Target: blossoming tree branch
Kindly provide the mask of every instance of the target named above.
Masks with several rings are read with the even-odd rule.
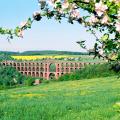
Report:
[[[23,37],[23,34],[24,30],[30,29],[34,21],[39,21],[43,18],[41,17],[46,17],[49,19],[54,18],[58,21],[61,22],[62,19],[67,19],[69,23],[73,24],[75,21],[87,28],[87,31],[89,31],[96,37],[96,41],[94,49],[97,54],[98,52],[98,55],[104,57],[108,59],[120,60],[120,0],[38,0],[40,10],[34,13],[33,14],[33,18],[28,18],[28,20],[22,23],[14,29],[10,29],[0,28],[0,34],[7,35],[9,36],[7,37],[11,39],[15,36],[19,37]],[[99,38],[96,34],[95,31],[98,30],[102,33],[102,37]],[[79,41],[78,43],[84,48],[86,49],[86,47],[84,41]],[[87,12],[88,13],[83,16],[82,14],[81,16],[80,10],[82,9]]]

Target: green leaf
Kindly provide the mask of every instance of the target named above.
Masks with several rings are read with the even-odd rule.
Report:
[[[104,42],[108,40],[109,38],[109,34],[104,34],[101,38],[100,40]]]
[[[76,43],[80,45],[80,47],[83,47],[81,48],[86,49],[85,42],[85,40],[81,40],[83,41],[77,41]]]
[[[32,19],[30,18],[28,18],[27,23],[27,28],[31,28],[32,23]]]
[[[20,28],[18,27],[16,27],[14,31],[15,35],[18,36],[19,31],[20,33]]]

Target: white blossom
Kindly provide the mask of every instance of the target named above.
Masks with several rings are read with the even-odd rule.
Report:
[[[101,0],[99,3],[95,3],[95,10],[98,15],[99,16],[103,15],[103,13],[108,9],[107,5],[104,5]]]
[[[102,24],[108,24],[109,20],[108,16],[106,14],[101,21]]]
[[[70,2],[64,1],[62,5],[62,9],[67,9],[69,7],[69,3]]]
[[[120,34],[120,22],[116,22],[115,26],[116,28],[116,32],[117,30]]]
[[[89,3],[91,1],[89,0],[85,0],[83,1]]]
[[[21,30],[16,34],[20,37],[23,38],[24,34],[23,30]]]
[[[25,26],[26,26],[27,22],[25,21],[26,22],[21,22],[20,25],[21,28]]]
[[[93,15],[92,15],[89,20],[90,23],[94,23],[98,22],[98,19]]]
[[[120,11],[119,9],[117,16],[118,19],[120,19]]]
[[[74,18],[79,18],[80,17],[80,13],[79,10],[72,10],[71,13],[71,17]]]

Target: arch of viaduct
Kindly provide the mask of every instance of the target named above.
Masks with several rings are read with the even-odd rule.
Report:
[[[95,63],[87,62],[75,62],[71,61],[73,62],[69,61],[70,62],[62,61],[48,60],[44,60],[42,61],[5,61],[1,63],[6,66],[9,65],[15,68],[24,75],[36,77],[42,77],[40,78],[50,79],[51,75],[55,75],[53,76],[57,79],[60,76],[67,73],[70,73],[85,67],[86,65],[95,64],[101,64],[99,63],[93,62]],[[50,70],[50,67],[53,63],[55,66],[55,70],[53,71]]]

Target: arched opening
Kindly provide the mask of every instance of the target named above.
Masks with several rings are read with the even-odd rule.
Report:
[[[27,72],[25,72],[25,75],[27,75]]]
[[[25,67],[25,71],[27,71],[27,67]]]
[[[47,73],[45,73],[45,78],[47,78]]]
[[[39,72],[36,72],[36,77],[39,77]]]
[[[70,69],[66,68],[66,72],[69,72],[69,70]]]
[[[24,63],[21,63],[21,66],[24,66]]]
[[[35,71],[35,67],[33,67],[32,70]]]
[[[43,73],[41,71],[40,76],[41,77],[43,77]]]
[[[64,63],[63,64],[62,62],[61,67],[64,67]]]
[[[29,71],[31,71],[31,67],[29,67]]]
[[[40,68],[40,71],[43,72],[44,70],[44,68]]]
[[[79,63],[79,67],[82,67],[82,65],[83,64]]]
[[[70,67],[74,67],[74,64],[72,63],[71,62]]]
[[[72,68],[69,70],[72,72],[74,72],[74,69]]]
[[[62,66],[61,71],[64,72],[64,68]]]
[[[69,65],[70,64],[66,63],[66,67],[69,67]]]
[[[28,72],[28,75],[31,76],[31,72]]]
[[[35,63],[31,63],[33,64],[34,67],[35,65]]]
[[[75,68],[75,71],[78,71],[80,69]]]
[[[39,63],[36,63],[36,66],[39,66]]]
[[[12,66],[12,63],[10,63],[10,66]]]
[[[16,65],[16,63],[14,63],[14,68]]]
[[[24,69],[25,68],[21,67],[21,71],[24,71]]]
[[[20,71],[20,67],[17,67],[17,70]]]
[[[78,67],[78,65],[79,64],[75,63],[75,67]]]
[[[7,64],[3,63],[4,66]]]
[[[9,64],[7,63],[4,65],[9,66]]]
[[[64,75],[64,73],[61,73],[61,75]]]
[[[17,66],[20,66],[19,62],[18,64],[17,62]]]
[[[59,77],[59,73],[57,73],[57,77]]]
[[[32,72],[32,76],[35,77],[35,72]]]
[[[42,62],[40,66],[43,67],[44,66]]]
[[[53,64],[50,64],[49,68],[50,72],[56,72],[56,65],[52,63]]]
[[[31,63],[29,63],[29,66],[31,66]]]
[[[37,66],[36,71],[39,71],[39,67],[38,68]]]
[[[59,68],[58,67],[57,72],[60,72]]]
[[[54,73],[50,73],[49,75],[49,79],[54,79],[55,78],[55,74]]]
[[[27,62],[26,64],[25,62],[25,66],[28,66]]]

